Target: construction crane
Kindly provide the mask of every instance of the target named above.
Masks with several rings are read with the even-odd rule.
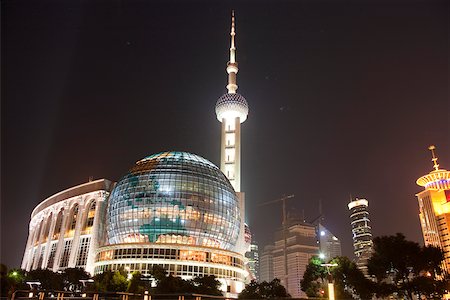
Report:
[[[283,249],[284,261],[284,281],[286,289],[286,290],[290,289],[288,287],[288,273],[287,268],[288,270],[287,255],[287,238],[286,234],[287,224],[286,201],[287,199],[294,198],[293,194],[290,195],[281,197],[281,198],[263,203],[258,206],[263,206],[277,203],[281,202],[282,204],[282,228],[284,243]]]
[[[282,224],[283,226],[286,225],[287,220],[286,205],[286,200],[291,199],[289,198],[294,198],[294,194],[290,194],[292,195],[284,196],[281,198],[263,203],[258,206],[263,206],[280,202],[282,202]]]

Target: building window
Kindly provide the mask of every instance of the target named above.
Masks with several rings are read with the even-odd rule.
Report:
[[[75,231],[77,219],[79,209],[78,204],[75,204],[72,210],[72,211],[70,219],[69,227],[68,227],[66,232],[65,237],[73,237]]]
[[[60,238],[59,237],[61,232],[62,227],[63,209],[58,213],[54,230],[52,238],[52,240],[56,240]]]
[[[64,249],[63,254],[60,261],[60,266],[61,268],[65,268],[68,266],[70,255],[71,250],[72,246],[72,239],[68,240],[65,240],[64,245]]]
[[[57,242],[53,242],[51,245],[50,252],[47,265],[47,268],[52,269],[53,267],[54,259],[56,251]]]
[[[90,237],[84,237],[80,239],[80,241],[77,258],[76,265],[76,267],[85,267],[87,262],[88,254],[89,251]]]
[[[84,226],[82,231],[82,235],[89,234],[90,234],[94,223],[94,219],[96,210],[96,202],[94,201],[90,204],[89,209],[87,215],[86,222],[85,220]]]

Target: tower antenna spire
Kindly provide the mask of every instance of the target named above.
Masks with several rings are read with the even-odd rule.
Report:
[[[236,32],[235,31],[235,17],[234,10],[232,10],[231,17],[231,30],[230,34],[231,38],[230,53],[230,63],[234,63],[236,62],[235,59],[236,59],[235,54],[236,54],[235,39]]]
[[[231,17],[231,28],[230,35],[231,39],[230,52],[230,58],[228,63],[227,64],[227,73],[229,74],[228,79],[228,83],[227,87],[228,93],[233,94],[235,94],[238,88],[237,84],[236,75],[238,72],[238,64],[236,61],[236,54],[235,37],[236,33],[235,28],[235,17],[234,10],[232,10]]]
[[[437,162],[438,158],[436,157],[435,152],[436,147],[433,145],[431,145],[427,148],[431,151],[432,155],[432,160],[434,165],[433,166],[437,172],[439,169],[439,164]]]

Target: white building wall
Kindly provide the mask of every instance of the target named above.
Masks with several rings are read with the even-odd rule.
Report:
[[[66,190],[56,194],[48,198],[38,205],[33,212],[29,227],[29,233],[22,263],[22,268],[28,271],[39,268],[49,268],[56,272],[60,270],[61,259],[64,253],[64,246],[67,241],[71,241],[71,250],[69,254],[69,259],[67,267],[75,267],[79,254],[79,243],[82,229],[86,221],[89,208],[92,201],[96,201],[96,215],[91,232],[83,237],[90,238],[91,245],[94,241],[95,246],[89,245],[88,250],[89,251],[87,264],[83,267],[88,271],[93,272],[94,253],[98,244],[98,232],[97,227],[101,224],[95,219],[99,217],[100,207],[103,206],[99,203],[104,203],[113,187],[113,182],[103,179],[83,184]],[[73,236],[65,236],[71,224],[71,219],[72,209],[76,204],[79,205],[79,209]],[[53,237],[59,211],[63,211],[61,229],[59,237],[54,241]],[[48,266],[50,256],[52,248],[56,242],[56,249],[52,266]]]

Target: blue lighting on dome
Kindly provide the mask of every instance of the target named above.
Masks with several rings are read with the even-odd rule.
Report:
[[[148,243],[183,244],[213,247],[229,250],[235,245],[238,237],[241,219],[237,197],[230,183],[223,173],[213,164],[207,160],[194,154],[183,152],[162,152],[142,159],[118,182],[111,194],[107,209],[107,225],[109,244],[134,243]]]

